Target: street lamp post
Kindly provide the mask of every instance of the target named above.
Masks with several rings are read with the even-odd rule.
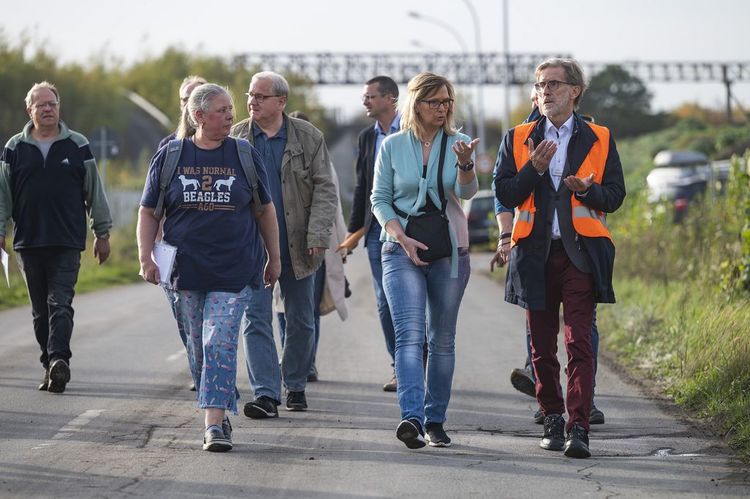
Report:
[[[481,49],[481,39],[479,19],[476,11],[470,0],[463,0],[470,12],[474,26],[475,42],[475,48],[477,59],[478,69],[477,99],[478,115],[478,136],[480,139],[478,146],[477,154],[483,153],[485,149],[485,128],[484,111],[483,94],[484,72]]]
[[[461,48],[462,53],[467,56],[469,52],[466,42],[456,29],[448,23],[445,22],[438,18],[425,15],[415,11],[408,11],[408,16],[418,20],[420,20],[437,25],[448,31],[455,39]],[[472,106],[468,105],[469,111],[475,121],[481,121],[473,111]],[[415,40],[412,40],[412,45],[427,48],[423,44]],[[479,116],[483,116],[481,107],[479,111]],[[482,127],[481,123],[477,123],[477,126]],[[479,129],[483,131],[483,127]],[[471,134],[471,129],[468,134]]]

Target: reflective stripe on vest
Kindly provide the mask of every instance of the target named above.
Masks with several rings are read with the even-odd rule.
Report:
[[[597,139],[576,173],[577,177],[583,179],[594,173],[593,182],[601,184],[609,148],[609,130],[605,127],[588,123],[587,124],[597,137]],[[606,224],[606,218],[604,213],[586,206],[575,196],[571,195],[572,221],[576,233],[588,237],[605,237],[612,239]],[[514,245],[522,238],[528,237],[533,227],[536,209],[534,201],[534,191],[530,196],[517,207],[516,216],[512,233],[512,241]],[[526,143],[537,122],[531,122],[514,128],[513,149],[515,163],[517,171],[527,163],[529,159],[528,147]]]

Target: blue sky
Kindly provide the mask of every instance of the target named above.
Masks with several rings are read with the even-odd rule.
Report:
[[[0,16],[0,28],[12,42],[24,32],[63,60],[84,62],[94,57],[115,58],[128,62],[159,53],[168,46],[226,56],[248,51],[306,51],[417,52],[426,50],[461,51],[459,43],[448,30],[433,23],[418,20],[406,15],[410,10],[448,23],[473,51],[475,47],[475,28],[465,2],[470,1],[478,14],[481,49],[486,52],[503,50],[502,0],[381,0],[377,2],[288,0],[277,2],[202,2],[194,0],[175,2],[132,0],[123,3],[83,0],[54,1],[37,0],[30,2],[17,2]],[[582,61],[750,61],[747,30],[750,22],[750,2],[739,0],[714,0],[710,2],[691,0],[567,0],[509,0],[509,47],[511,52],[569,53]],[[652,85],[655,109],[668,109],[688,100],[711,106],[722,107],[725,92],[720,84]],[[360,113],[359,87],[328,87],[317,90],[323,104],[340,107],[345,115]],[[485,89],[486,112],[490,117],[503,115],[503,97],[500,89]],[[750,82],[735,84],[735,91],[746,109],[750,109]]]

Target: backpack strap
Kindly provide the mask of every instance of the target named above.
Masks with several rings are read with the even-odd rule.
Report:
[[[166,189],[174,176],[181,153],[182,147],[182,139],[172,139],[167,145],[167,150],[165,159],[159,177],[159,193],[157,203],[154,212],[156,218],[161,219],[164,213],[164,201]]]
[[[249,142],[243,139],[235,138],[238,154],[244,173],[252,192],[252,207],[255,214],[258,215],[262,213],[263,209],[259,192],[257,171],[252,157],[251,146]]]

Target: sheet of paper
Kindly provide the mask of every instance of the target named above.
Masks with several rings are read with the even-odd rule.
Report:
[[[159,269],[161,283],[169,283],[173,268],[177,250],[177,248],[162,241],[160,241],[155,243],[152,253],[153,260],[157,265]]]
[[[0,262],[1,262],[8,287],[10,287],[9,278],[9,267],[8,269],[9,261],[9,255],[5,250],[0,248]]]

